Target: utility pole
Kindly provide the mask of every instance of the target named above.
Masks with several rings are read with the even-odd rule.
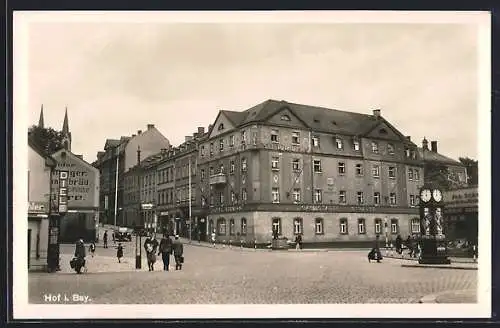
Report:
[[[189,157],[188,168],[188,174],[189,194],[189,241],[191,244],[192,236],[192,195],[191,176],[192,173],[191,168],[191,156]]]
[[[116,162],[115,187],[115,197],[114,220],[114,225],[116,229],[117,221],[117,214],[118,206],[117,202],[118,198],[118,180],[119,160],[119,145],[116,149]]]

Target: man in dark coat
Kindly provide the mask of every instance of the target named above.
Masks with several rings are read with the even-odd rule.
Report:
[[[157,244],[156,240],[149,236],[145,239],[144,247],[146,251],[146,255],[148,264],[148,267],[149,271],[154,271],[154,264],[156,261],[156,254],[155,256],[156,251],[156,247],[154,242],[156,241],[156,245]]]
[[[176,270],[182,270],[182,264],[184,260],[183,253],[183,245],[179,239],[179,238],[176,234],[173,244],[173,250],[174,256],[176,263]]]
[[[395,241],[396,252],[399,254],[403,253],[402,252],[402,239],[401,235],[398,234]]]
[[[158,255],[162,254],[162,260],[164,265],[164,269],[165,271],[169,271],[170,254],[172,253],[172,241],[168,235],[164,233],[164,235],[160,242]]]
[[[104,233],[103,238],[103,244],[104,248],[108,248],[108,236],[107,229]]]
[[[377,233],[376,238],[374,245],[374,251],[376,258],[377,262],[380,263],[381,258],[382,260],[382,255],[380,249],[380,237]]]
[[[86,252],[84,243],[82,239],[79,239],[76,244],[75,247],[75,251],[74,255],[80,266],[81,267],[85,267],[85,262]],[[76,272],[79,274],[82,272],[79,270]]]

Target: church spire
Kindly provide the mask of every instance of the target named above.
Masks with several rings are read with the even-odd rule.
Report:
[[[41,108],[39,119],[38,127],[40,128],[44,128],[44,122],[43,109],[43,105],[42,103]]]
[[[67,106],[65,109],[65,115],[62,129],[62,133],[65,135],[69,135],[69,126],[68,119]]]

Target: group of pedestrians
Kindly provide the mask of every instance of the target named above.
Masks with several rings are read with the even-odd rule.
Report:
[[[149,271],[154,271],[154,265],[156,262],[156,255],[160,256],[161,254],[163,265],[163,271],[169,271],[170,263],[170,255],[173,255],[175,260],[175,270],[182,270],[182,265],[184,262],[183,243],[179,240],[179,236],[175,236],[173,242],[168,234],[164,234],[159,244],[154,236],[150,235],[145,239],[144,245],[148,266]]]

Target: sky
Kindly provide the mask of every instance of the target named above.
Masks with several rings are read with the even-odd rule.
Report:
[[[66,105],[73,139],[72,151],[92,163],[96,158],[96,153],[103,149],[106,139],[132,135],[152,122],[176,146],[200,127],[212,124],[220,109],[241,111],[269,99],[274,99],[370,114],[374,108],[380,108],[383,117],[420,146],[424,135],[429,141],[437,139],[439,152],[452,158],[465,157],[478,158],[478,79],[477,26],[470,24],[422,24],[300,23],[173,23],[147,22],[30,22],[28,38],[28,90],[29,124],[37,124],[42,103],[46,125],[61,130]]]

